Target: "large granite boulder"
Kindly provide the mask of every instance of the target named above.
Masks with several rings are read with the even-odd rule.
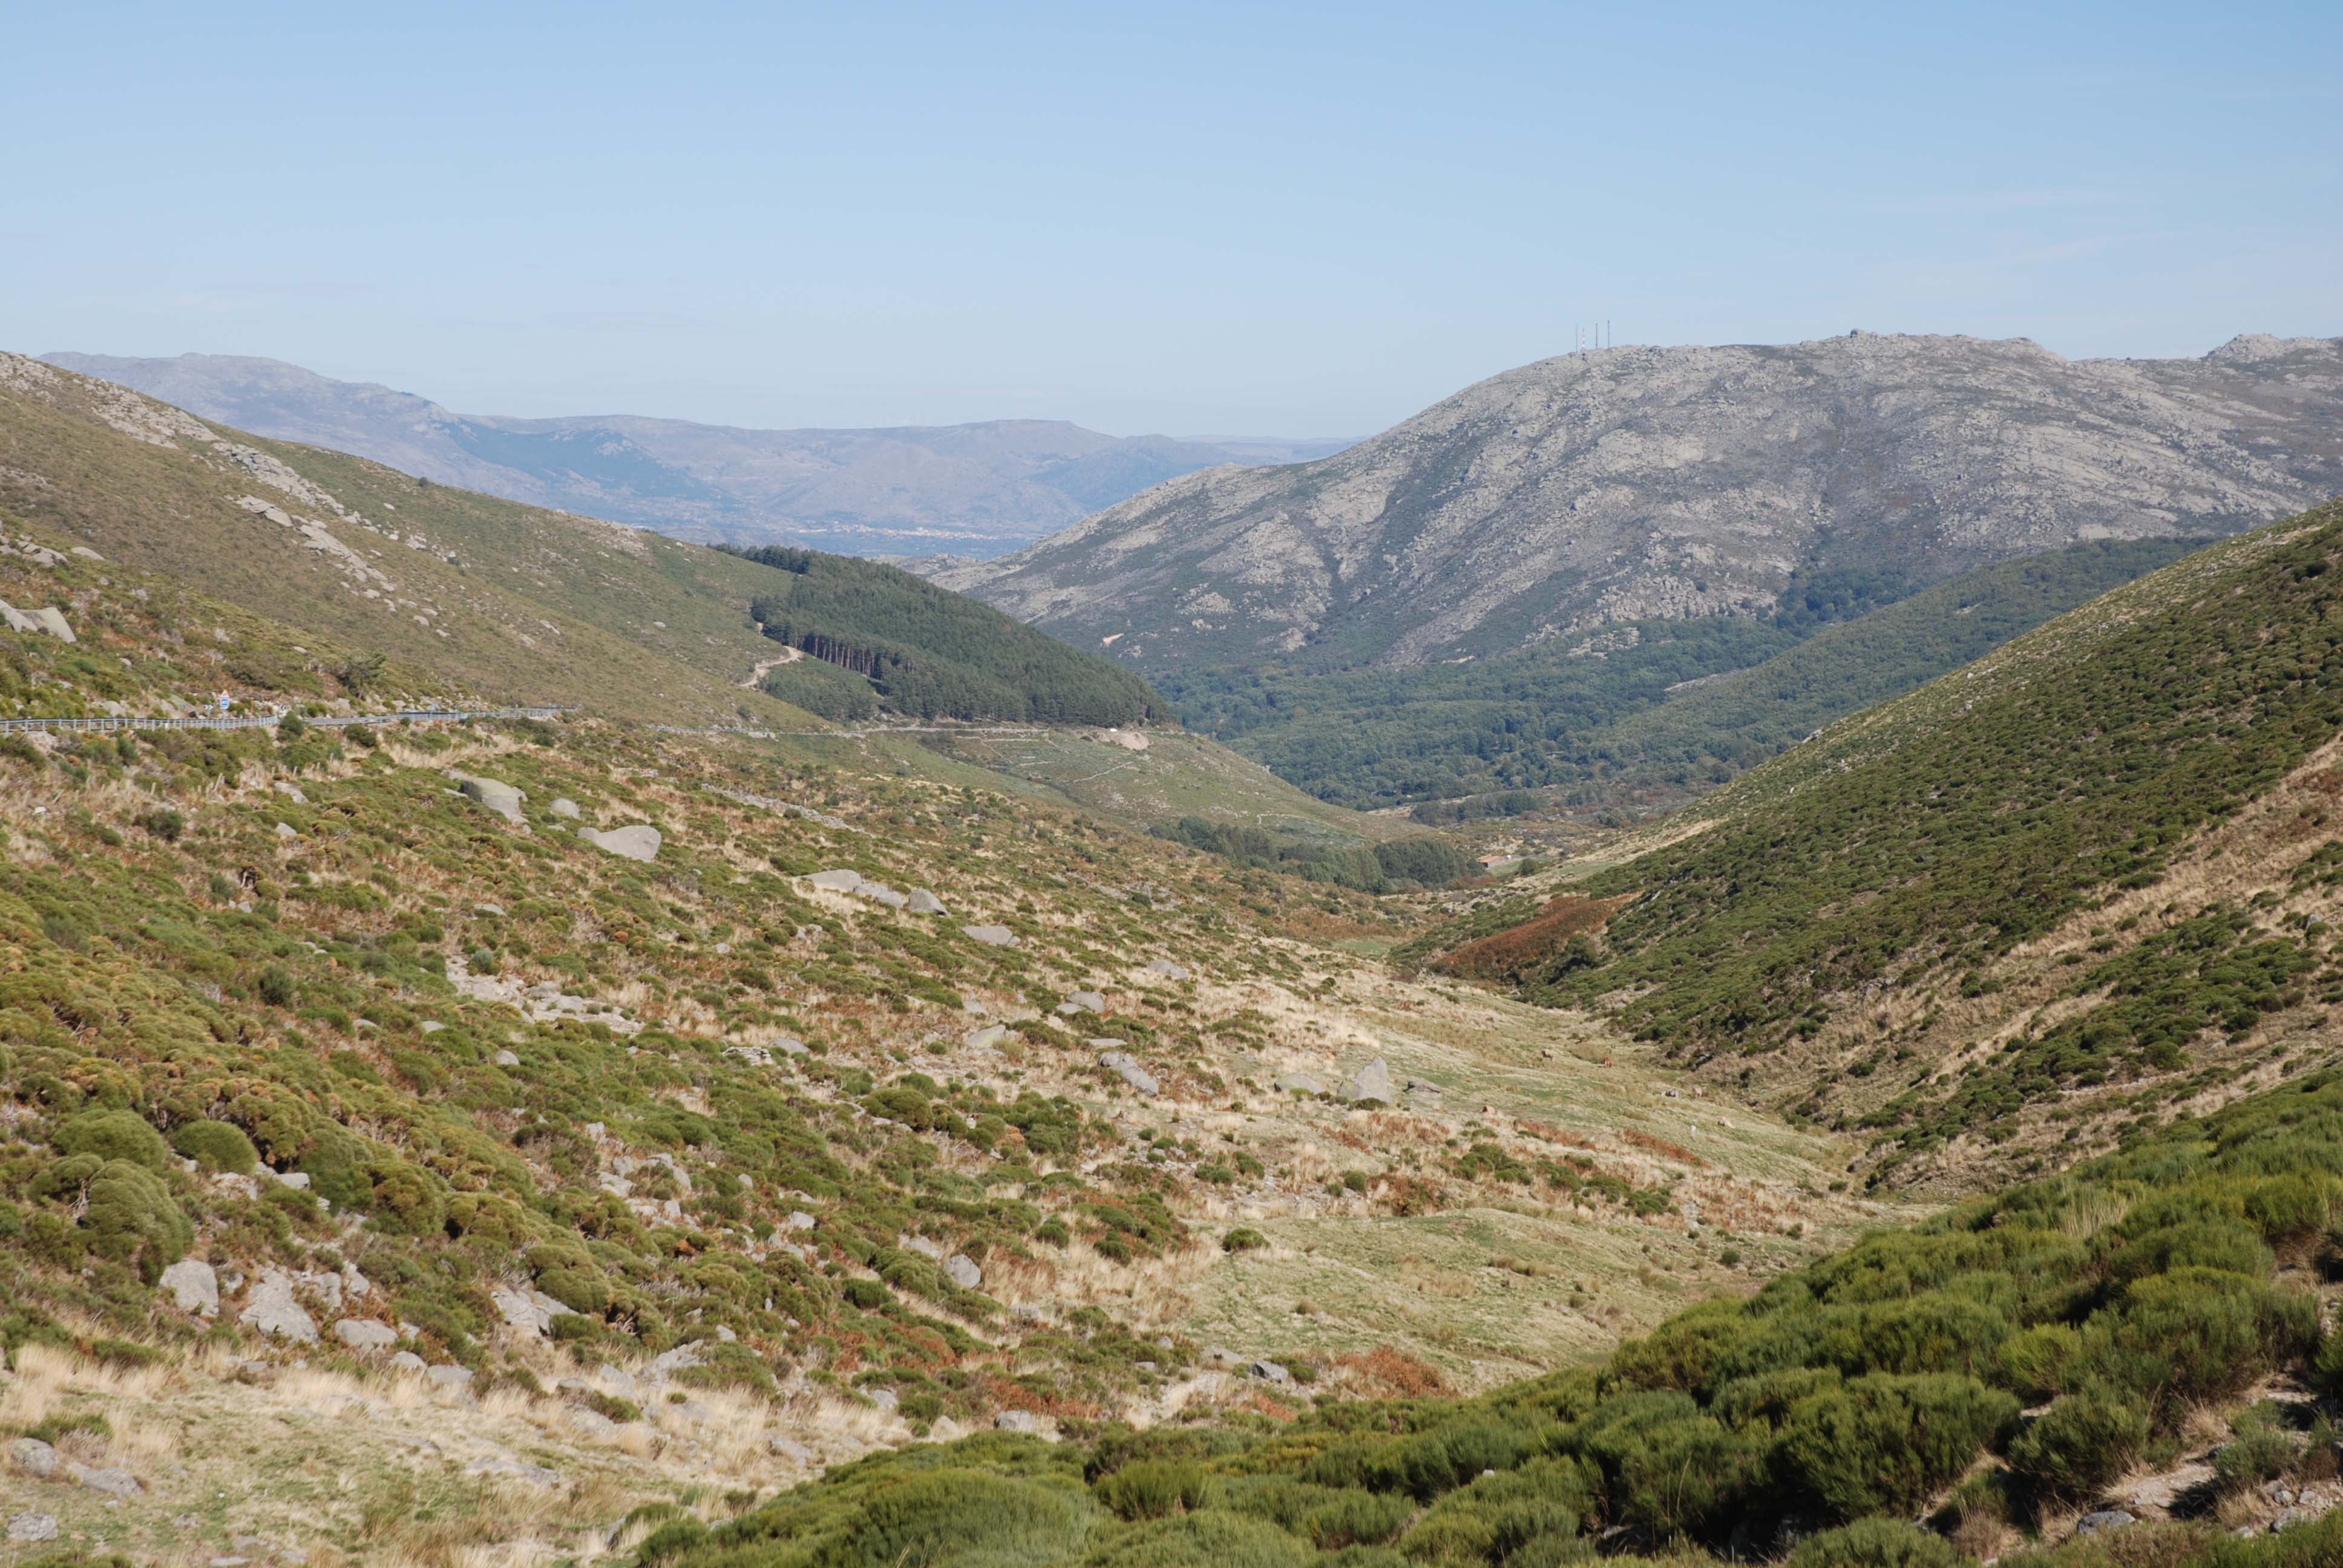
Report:
[[[1119,1050],[1105,1050],[1098,1056],[1101,1065],[1114,1072],[1131,1087],[1145,1095],[1153,1096],[1160,1093],[1160,1083],[1130,1052]],[[1092,1041],[1116,1046],[1121,1041]]]
[[[461,775],[458,782],[461,793],[485,809],[518,825],[524,820],[522,809],[526,795],[515,787],[498,780],[472,775]]]
[[[1358,1070],[1345,1084],[1342,1097],[1353,1101],[1371,1101],[1389,1105],[1396,1099],[1389,1064],[1379,1055]]]
[[[209,1262],[191,1259],[183,1259],[162,1271],[159,1282],[162,1288],[169,1292],[179,1310],[206,1317],[215,1317],[219,1311],[220,1294],[216,1272]]]
[[[317,1324],[295,1298],[293,1278],[284,1271],[272,1269],[265,1272],[250,1292],[237,1320],[266,1336],[300,1344],[316,1344],[319,1339]]]
[[[334,1332],[343,1344],[354,1350],[367,1351],[386,1350],[397,1346],[399,1337],[397,1332],[390,1325],[373,1320],[344,1318],[334,1322]]]
[[[663,842],[659,830],[648,824],[634,824],[606,831],[590,829],[579,829],[578,837],[610,854],[647,863],[655,860]]]

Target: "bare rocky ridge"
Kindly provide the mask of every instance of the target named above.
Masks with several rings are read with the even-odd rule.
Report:
[[[948,550],[980,558],[1016,548],[1165,479],[1207,466],[1288,462],[1325,453],[1339,442],[1188,442],[1162,437],[1113,437],[1059,420],[1003,420],[952,427],[773,431],[623,416],[529,419],[458,415],[427,399],[383,386],[337,381],[272,358],[195,355],[144,359],[57,352],[46,361],[135,389],[242,430],[353,453],[442,483],[648,528],[700,542],[801,543],[854,554]]]
[[[1172,479],[1007,558],[941,567],[934,579],[1072,639],[1158,672],[1286,655],[1321,665],[1408,665],[1492,654],[1559,636],[1602,652],[1603,628],[1633,619],[1761,613],[1773,606],[1793,570],[1896,571],[1925,581],[2078,540],[2233,532],[2343,492],[2343,340],[2240,337],[2198,360],[2067,360],[2027,340],[1859,335],[1785,347],[1623,347],[1544,360],[1473,386],[1379,437],[1328,458],[1280,468],[1212,469]]]

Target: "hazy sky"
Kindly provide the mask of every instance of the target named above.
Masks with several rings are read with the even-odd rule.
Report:
[[[1610,317],[1619,342],[1783,341],[1862,328],[2031,337],[2067,355],[2196,355],[2238,331],[2343,335],[2343,5],[83,5],[23,0],[0,9],[7,125],[0,157],[0,347],[153,355],[196,351],[266,355],[492,414],[639,412],[749,425],[856,425],[1055,416],[1116,432],[1364,435],[1481,377],[1570,347],[1575,324]]]

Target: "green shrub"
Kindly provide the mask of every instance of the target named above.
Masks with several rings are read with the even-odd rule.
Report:
[[[88,1250],[99,1256],[133,1265],[146,1282],[153,1283],[163,1269],[184,1256],[195,1238],[193,1226],[155,1171],[124,1160],[109,1160],[98,1170],[87,1185],[87,1202],[80,1221]]]
[[[167,842],[176,842],[183,836],[186,823],[183,814],[176,809],[166,808],[155,808],[140,813],[133,819],[134,824],[156,838]]]
[[[1399,1542],[1402,1553],[1416,1563],[1465,1565],[1510,1563],[1534,1543],[1574,1543],[1584,1518],[1594,1511],[1594,1498],[1586,1473],[1572,1460],[1547,1459],[1533,1462],[1517,1470],[1480,1476],[1441,1497]]]
[[[2314,1364],[2314,1379],[2320,1391],[2332,1400],[2343,1396],[2343,1332],[2338,1332],[2322,1341],[2317,1352]]]
[[[2339,1183],[2336,1176],[2326,1172],[2305,1172],[2266,1179],[2254,1184],[2246,1194],[2244,1213],[2272,1248],[2298,1250],[2318,1237],[2328,1225],[2335,1209]]]
[[[608,1323],[600,1317],[574,1312],[552,1315],[548,1327],[548,1336],[558,1343],[588,1344],[609,1338],[612,1332]]]
[[[1668,1390],[1695,1392],[1710,1385],[1728,1360],[1739,1361],[1745,1347],[1767,1334],[1767,1324],[1752,1317],[1739,1302],[1718,1300],[1694,1306],[1666,1322],[1643,1338],[1625,1342],[1614,1352],[1607,1368],[1608,1377],[1622,1387],[1651,1391]]]
[[[2243,1221],[2224,1216],[2161,1227],[2129,1241],[2109,1260],[2108,1271],[2113,1279],[2125,1282],[2187,1267],[2214,1269],[2266,1279],[2274,1268],[2274,1256],[2257,1231]]]
[[[1234,1253],[1261,1249],[1269,1246],[1268,1238],[1259,1231],[1247,1227],[1239,1226],[1231,1231],[1222,1238],[1222,1246],[1224,1252]]]
[[[1537,1448],[1541,1434],[1532,1427],[1482,1419],[1459,1422],[1423,1432],[1375,1456],[1365,1475],[1369,1485],[1379,1491],[1403,1491],[1425,1502],[1488,1469],[1508,1470]]]
[[[747,1344],[737,1342],[704,1341],[693,1347],[702,1364],[683,1369],[676,1375],[679,1382],[692,1386],[713,1388],[742,1388],[770,1394],[778,1386],[769,1366]]]
[[[2015,1397],[1964,1375],[1927,1374],[1911,1377],[1875,1375],[1857,1378],[1800,1400],[1791,1407],[1780,1432],[1780,1453],[1785,1471],[1834,1518],[1846,1521],[1872,1513],[1906,1513],[1966,1470],[1977,1454],[2015,1420],[2019,1407]]]
[[[263,970],[255,981],[256,993],[261,1000],[274,1007],[289,1008],[298,1000],[298,987],[292,975],[280,965],[270,965]]]
[[[844,1297],[850,1304],[862,1311],[875,1312],[888,1305],[894,1299],[886,1285],[880,1282],[857,1278],[846,1281],[843,1289]]]
[[[1938,1291],[1898,1300],[1827,1310],[1813,1354],[1851,1376],[1865,1373],[1977,1372],[1985,1370],[2010,1328],[2004,1315],[1982,1302]]]
[[[908,1563],[942,1565],[959,1562],[1034,1564],[1065,1561],[1081,1537],[1090,1514],[1079,1488],[947,1466],[908,1476],[899,1483],[872,1488],[838,1540],[820,1558],[826,1568],[894,1568]],[[1141,1554],[1120,1560],[1136,1568],[1187,1560]]]
[[[1811,1537],[1799,1544],[1790,1556],[1785,1568],[1959,1568],[1966,1561],[1945,1540],[1914,1525],[1896,1520],[1868,1519]]]
[[[2304,1445],[2300,1438],[2285,1428],[2273,1406],[2258,1403],[2239,1414],[2231,1441],[2218,1448],[2213,1459],[2217,1484],[2226,1492],[2240,1492],[2281,1475],[2302,1456]]]
[[[2124,1472],[2146,1447],[2151,1428],[2145,1406],[2097,1383],[2058,1398],[2009,1442],[2007,1453],[2012,1467],[2052,1497],[2086,1500]]]
[[[1192,1462],[1167,1460],[1142,1460],[1124,1466],[1101,1479],[1091,1488],[1100,1503],[1126,1521],[1161,1519],[1212,1506],[1220,1500],[1223,1488],[1220,1480]]]
[[[611,1294],[608,1280],[590,1267],[557,1267],[547,1270],[537,1276],[537,1288],[578,1314],[600,1315],[610,1304]]]
[[[173,1131],[171,1146],[184,1157],[195,1160],[202,1170],[247,1175],[256,1168],[257,1157],[254,1145],[242,1129],[227,1121],[199,1120],[184,1123]]]
[[[171,1359],[170,1353],[160,1348],[133,1341],[111,1337],[101,1337],[91,1342],[88,1348],[89,1356],[107,1365],[129,1369],[135,1369],[166,1364]]]
[[[1600,1468],[1611,1519],[1642,1528],[1660,1540],[1701,1534],[1739,1507],[1745,1495],[1765,1474],[1767,1446],[1761,1441],[1729,1430],[1681,1392],[1632,1393],[1607,1401],[1566,1436],[1567,1442]]]
[[[573,1396],[578,1403],[615,1422],[631,1422],[643,1419],[642,1409],[633,1402],[588,1389]]]
[[[1997,1349],[1996,1380],[2032,1403],[2050,1399],[2066,1391],[2084,1355],[2085,1346],[2081,1333],[2068,1323],[2057,1322],[2038,1325],[2011,1336]]]
[[[89,1183],[104,1167],[106,1161],[95,1154],[72,1154],[47,1163],[35,1176],[29,1189],[29,1194],[35,1199],[61,1200],[72,1203],[83,1202]]]
[[[2091,1359],[2099,1376],[2142,1392],[2156,1391],[2172,1404],[2212,1401],[2232,1395],[2282,1362],[2308,1353],[2318,1341],[2316,1300],[2305,1294],[2279,1292],[2254,1278],[2214,1269],[2188,1267],[2135,1282],[2127,1289],[2116,1320],[2102,1331],[2094,1325]]]
[[[409,1161],[394,1158],[381,1158],[367,1161],[361,1170],[374,1228],[393,1234],[427,1235],[442,1230],[446,1211],[443,1191],[437,1181],[428,1172]]]
[[[1388,1543],[1415,1513],[1415,1503],[1403,1493],[1370,1492],[1356,1486],[1331,1486],[1276,1475],[1231,1497],[1229,1507],[1265,1519],[1327,1551],[1337,1551],[1353,1545]]]
[[[1151,1522],[1137,1526],[1088,1560],[1088,1568],[1302,1568],[1312,1554],[1295,1537],[1271,1524],[1222,1509]]]
[[[161,1134],[135,1112],[126,1110],[89,1111],[69,1118],[59,1125],[51,1142],[63,1155],[88,1154],[103,1161],[123,1161],[157,1172],[165,1169],[170,1152]]]

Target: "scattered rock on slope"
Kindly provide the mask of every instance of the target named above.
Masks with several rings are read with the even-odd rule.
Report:
[[[1342,1098],[1353,1101],[1373,1101],[1391,1104],[1395,1098],[1389,1064],[1379,1055],[1360,1070],[1345,1085]]]
[[[578,837],[608,853],[643,862],[654,862],[663,841],[659,829],[648,824],[635,824],[606,831],[590,829],[579,829]]]
[[[398,1342],[399,1335],[391,1326],[375,1320],[345,1318],[335,1322],[333,1331],[343,1344],[354,1350],[380,1350],[391,1348]]]
[[[219,1288],[216,1271],[210,1263],[192,1259],[184,1259],[163,1270],[158,1282],[162,1288],[171,1292],[175,1303],[180,1310],[206,1317],[216,1316],[220,1306]]]
[[[1152,1096],[1160,1093],[1160,1083],[1136,1059],[1125,1050],[1110,1049],[1101,1051],[1099,1058],[1101,1064],[1121,1077],[1125,1082],[1143,1094]],[[1117,1046],[1123,1042],[1112,1040],[1092,1040],[1092,1046]]]
[[[499,780],[468,774],[458,774],[457,778],[460,793],[486,809],[518,825],[524,822],[522,809],[526,797],[524,793],[513,786]]]
[[[237,1320],[265,1335],[301,1344],[317,1344],[319,1336],[317,1323],[295,1299],[292,1277],[279,1269],[266,1271],[254,1286]]]
[[[12,1515],[8,1523],[6,1539],[12,1544],[31,1544],[57,1541],[60,1534],[58,1521],[54,1514],[27,1511]]]

